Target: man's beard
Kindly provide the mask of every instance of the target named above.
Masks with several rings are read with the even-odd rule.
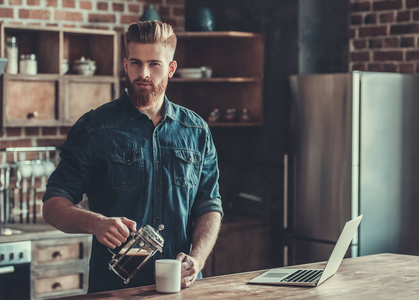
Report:
[[[150,80],[140,79],[135,79],[132,83],[127,73],[126,78],[129,97],[133,105],[138,108],[143,107],[148,107],[160,97],[165,91],[167,87],[168,82],[168,78],[166,76],[157,86],[154,82]],[[135,85],[138,82],[143,82],[148,83],[152,85],[152,87],[150,91],[143,89],[136,88]]]

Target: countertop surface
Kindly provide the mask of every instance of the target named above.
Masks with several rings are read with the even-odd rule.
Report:
[[[206,299],[210,300],[231,299],[324,299],[332,300],[339,299],[418,299],[419,291],[419,280],[417,275],[419,268],[419,256],[391,254],[380,254],[375,255],[344,259],[337,273],[319,286],[314,288],[265,285],[254,285],[246,283],[251,279],[263,273],[264,270],[211,277],[196,281],[192,286],[174,294],[160,294],[156,292],[154,285],[63,298],[69,300],[110,299],[114,300],[147,299]],[[302,265],[298,267],[315,269],[324,267],[325,262]]]
[[[76,236],[80,236],[82,234],[68,234],[58,230],[46,223],[42,222],[34,224],[8,224],[0,225],[0,231],[3,235],[0,235],[0,243],[12,242],[27,241],[33,241],[42,239],[59,238]]]

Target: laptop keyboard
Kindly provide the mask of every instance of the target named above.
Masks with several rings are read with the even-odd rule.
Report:
[[[294,282],[298,283],[311,282],[318,280],[318,279],[321,275],[323,271],[324,270],[299,270],[295,272],[284,278],[281,282]]]

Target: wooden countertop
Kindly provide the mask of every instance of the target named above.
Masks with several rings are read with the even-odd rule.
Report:
[[[196,281],[192,286],[175,294],[160,294],[156,292],[154,285],[141,287],[62,298],[69,300],[84,299],[82,300],[97,299],[127,300],[132,299],[215,299],[328,299],[366,299],[370,300],[377,299],[417,299],[419,294],[419,281],[418,277],[419,263],[419,256],[415,256],[391,254],[380,254],[355,258],[344,259],[337,273],[319,286],[314,288],[300,287],[286,287],[263,285],[252,285],[246,283],[251,279],[263,273],[263,271],[257,271],[212,277]],[[298,266],[304,268],[321,268],[326,264],[322,262]]]
[[[68,234],[58,230],[50,225],[43,222],[33,224],[10,224],[0,225],[0,229],[5,229],[5,228],[22,231],[22,233],[9,235],[0,235],[0,243],[12,242],[27,241],[33,241],[43,239],[47,239],[73,237],[81,236],[83,234]]]

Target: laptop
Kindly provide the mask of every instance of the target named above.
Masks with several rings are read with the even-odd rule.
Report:
[[[254,284],[285,285],[315,287],[319,285],[336,273],[355,234],[363,216],[362,214],[346,223],[324,269],[300,269],[278,268],[272,269],[249,281],[249,283]]]

